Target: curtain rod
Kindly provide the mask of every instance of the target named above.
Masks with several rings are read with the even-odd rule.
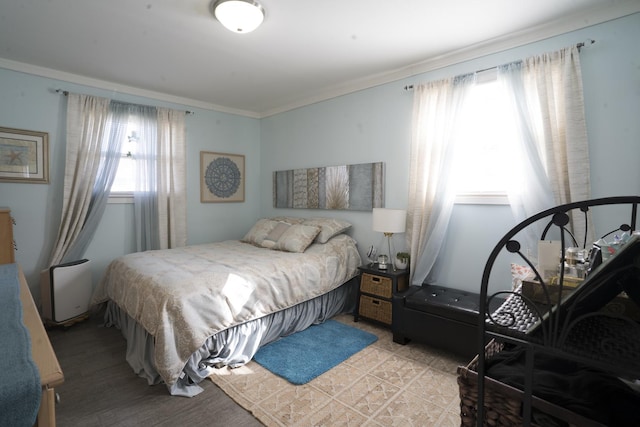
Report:
[[[579,52],[583,47],[587,47],[597,42],[593,39],[588,39],[584,42],[580,42],[575,45]],[[474,71],[474,73],[479,73],[495,69],[498,67],[496,66],[492,67]],[[413,90],[414,86],[414,85],[410,84],[412,85],[406,85],[402,88],[406,91],[408,91]]]
[[[69,91],[60,89],[55,89],[55,92],[59,94],[64,94],[62,95],[67,96],[69,95]],[[185,114],[188,115],[195,115],[195,112],[189,110],[185,110]]]

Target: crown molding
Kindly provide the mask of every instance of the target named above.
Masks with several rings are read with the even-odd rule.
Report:
[[[84,76],[11,60],[0,58],[0,67],[5,69],[62,81],[59,85],[64,86],[65,82],[87,86],[112,92],[143,97],[165,102],[183,105],[198,108],[254,118],[261,118],[260,114],[252,111],[239,110],[188,98],[180,97],[160,92],[152,91],[93,78],[89,78]],[[66,90],[62,87],[56,89]]]
[[[263,118],[362,90],[408,78],[431,71],[503,51],[600,24],[640,12],[640,3],[636,0],[629,0],[610,6],[602,7],[574,15],[558,20],[475,44],[404,67],[392,71],[369,76],[336,86],[328,88],[320,95],[304,99],[291,104],[263,112],[260,118]]]

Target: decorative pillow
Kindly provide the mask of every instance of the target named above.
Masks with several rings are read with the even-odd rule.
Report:
[[[306,225],[317,226],[322,229],[316,238],[315,241],[319,243],[326,243],[331,238],[345,231],[352,226],[350,223],[345,221],[329,218],[310,218],[305,220],[302,224]]]
[[[305,222],[305,218],[296,217],[282,216],[278,216],[276,217],[270,218],[275,221],[284,222],[288,224],[299,224],[303,223],[304,220]]]
[[[524,266],[513,263],[511,263],[512,285],[512,290],[517,290],[520,286],[523,280],[531,280],[535,278],[535,274],[532,269],[528,266]]]
[[[272,249],[281,237],[291,226],[291,224],[284,222],[280,221],[263,240],[260,245],[261,247]]]
[[[320,231],[320,227],[298,224],[292,224],[282,234],[272,248],[272,249],[290,252],[302,253],[311,245]]]
[[[268,219],[263,218],[258,220],[250,230],[241,240],[243,242],[249,243],[260,246],[263,241],[268,235],[278,224],[278,222]]]

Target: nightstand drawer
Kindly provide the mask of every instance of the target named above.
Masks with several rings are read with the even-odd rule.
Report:
[[[359,315],[390,325],[392,322],[392,304],[390,301],[386,301],[365,295],[361,295],[359,305]]]
[[[392,294],[392,279],[386,277],[378,276],[366,273],[363,273],[361,279],[361,284],[360,291],[366,293],[371,294],[385,298],[391,298]]]

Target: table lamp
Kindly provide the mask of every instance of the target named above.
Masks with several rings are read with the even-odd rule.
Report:
[[[394,233],[404,233],[406,225],[406,211],[398,209],[377,208],[373,208],[373,231],[382,232],[387,239],[389,254],[389,260],[391,261],[394,271],[396,271],[396,267],[393,258],[391,249],[392,243],[392,237]]]

